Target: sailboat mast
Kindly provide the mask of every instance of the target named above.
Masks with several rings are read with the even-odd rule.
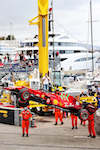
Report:
[[[54,71],[55,69],[55,56],[54,43],[54,23],[53,10],[53,0],[51,0],[52,13],[52,34],[53,38],[52,36],[53,40],[53,53],[54,65]]]
[[[91,44],[92,56],[92,74],[94,70],[94,66],[93,55],[93,29],[92,22],[93,24],[92,19],[92,4],[91,0],[90,1],[90,17],[91,21],[90,19],[91,25]]]

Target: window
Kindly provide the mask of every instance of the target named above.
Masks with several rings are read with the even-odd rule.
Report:
[[[82,51],[77,50],[75,51],[73,52],[75,53],[80,53]]]
[[[69,59],[67,58],[62,58],[59,60],[63,61]]]
[[[64,54],[65,52],[65,50],[60,50],[60,52],[59,50],[60,54]]]
[[[66,55],[67,54],[74,53],[74,51],[72,50],[65,50]]]
[[[83,58],[82,58],[75,60],[75,62],[82,61],[86,61],[86,57],[85,57]],[[92,57],[88,57],[88,60],[92,60]],[[93,60],[95,58],[94,56]]]
[[[52,46],[53,44],[53,42],[50,42],[49,45]]]

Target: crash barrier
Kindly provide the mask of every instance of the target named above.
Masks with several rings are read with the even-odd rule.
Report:
[[[0,123],[8,124],[12,125],[21,126],[22,121],[22,117],[19,117],[19,114],[24,110],[20,108],[14,108],[4,107],[0,107]],[[34,115],[35,117],[35,115],[32,111],[32,122],[30,122],[30,126],[33,127],[37,126],[35,124]]]
[[[96,110],[95,119],[95,129],[97,134],[100,135],[100,108],[98,108],[97,112]]]

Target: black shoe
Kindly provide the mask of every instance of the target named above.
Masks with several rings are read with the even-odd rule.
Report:
[[[92,135],[92,138],[96,138],[95,134],[93,137]]]
[[[88,137],[92,137],[91,133],[90,135],[86,136]]]
[[[75,127],[77,129],[78,129],[76,125]]]
[[[28,137],[28,134],[26,134],[26,137]]]
[[[74,129],[74,126],[71,128]]]
[[[22,136],[23,138],[25,134],[23,132]]]
[[[54,125],[57,125],[57,123],[56,121]]]
[[[65,123],[61,122],[61,125]]]

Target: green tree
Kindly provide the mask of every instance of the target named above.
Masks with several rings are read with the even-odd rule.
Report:
[[[6,39],[7,40],[11,40],[11,35],[8,35]],[[15,35],[12,35],[12,40],[16,40],[17,39],[13,36]]]
[[[5,37],[0,37],[0,40],[5,40]]]

